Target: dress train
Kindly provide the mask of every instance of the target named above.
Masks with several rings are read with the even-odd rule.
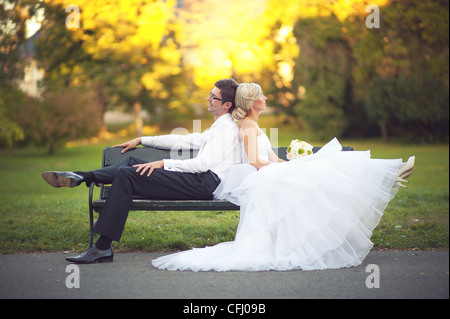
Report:
[[[301,269],[305,270],[341,268],[360,265],[374,244],[370,240],[374,228],[378,225],[385,209],[398,190],[394,185],[397,174],[402,164],[401,159],[370,159],[370,151],[359,151],[343,152],[340,144],[337,139],[333,139],[314,154],[287,162],[272,164],[257,170],[249,164],[240,164],[232,168],[226,180],[222,182],[214,194],[216,198],[229,200],[234,203],[240,205],[240,220],[234,241],[221,243],[214,246],[189,250],[160,257],[152,261],[155,267],[168,270],[215,271],[252,271]],[[267,156],[270,151],[270,143],[268,137],[264,134],[258,137],[258,146],[261,156]]]

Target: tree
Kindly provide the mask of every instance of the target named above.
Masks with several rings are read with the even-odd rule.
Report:
[[[147,2],[118,0],[106,2],[81,0],[73,2],[79,10],[80,28],[66,29],[67,14],[62,6],[64,1],[50,0],[47,9],[45,31],[47,35],[45,44],[42,43],[41,59],[50,69],[54,68],[53,75],[49,73],[47,79],[53,79],[57,82],[64,78],[66,85],[75,87],[84,86],[96,91],[103,108],[102,113],[106,110],[107,104],[126,105],[128,109],[144,107],[151,113],[155,114],[158,109],[164,114],[165,108],[157,109],[158,103],[170,104],[171,99],[177,99],[176,82],[171,79],[181,74],[180,62],[181,58],[176,40],[177,29],[174,10],[175,1],[151,1]],[[49,52],[47,43],[49,38],[61,48],[60,53]]]
[[[14,120],[14,114],[24,100],[23,95],[17,88],[17,83],[23,76],[24,65],[20,59],[20,49],[25,40],[26,32],[26,21],[32,17],[40,6],[35,1],[19,0],[0,1],[0,2],[0,146],[6,146],[10,147],[24,139],[24,135],[22,130]]]
[[[11,1],[0,0],[0,85],[13,85],[17,79],[20,79],[23,75],[23,65],[20,60],[20,45],[25,41],[26,31],[26,21],[30,19],[36,12],[39,8],[40,4],[30,0],[9,0]]]
[[[5,101],[4,96],[0,99],[0,146],[4,146],[11,147],[16,143],[24,139],[24,134],[22,130],[18,124],[13,120],[11,116],[8,116],[7,112],[7,108],[5,105]],[[5,94],[8,92],[1,92],[0,96]],[[1,88],[0,91],[4,91]]]
[[[97,114],[99,110],[96,106],[96,96],[90,92],[85,92],[67,88],[65,89],[58,88],[57,90],[47,91],[41,100],[29,97],[27,101],[17,114],[16,120],[19,124],[25,133],[26,140],[40,147],[44,147],[49,155],[53,155],[57,149],[61,147],[68,141],[92,136],[98,133],[100,126],[98,120],[100,118]]]
[[[384,140],[388,142],[388,127],[406,136],[413,135],[415,140],[423,142],[432,142],[436,140],[448,140],[449,124],[449,97],[448,88],[444,81],[427,73],[420,77],[415,74],[409,77],[387,78],[377,77],[374,81],[374,88],[368,97],[366,104],[367,111],[370,117],[379,123],[382,130]]]
[[[299,20],[295,26],[294,33],[299,40],[301,54],[296,63],[293,87],[304,88],[303,99],[299,99],[295,107],[296,115],[302,118],[319,138],[328,138],[341,135],[347,127],[346,107],[350,109],[351,98],[347,95],[351,90],[351,53],[347,40],[343,37],[341,23],[335,16],[323,17]]]
[[[96,93],[100,117],[109,106],[119,105],[137,109],[144,108],[152,114],[154,121],[174,120],[175,114],[200,115],[204,109],[204,99],[213,82],[219,78],[234,77],[240,82],[258,82],[269,97],[269,104],[298,123],[299,128],[306,126],[325,137],[333,135],[362,136],[379,134],[378,125],[386,135],[395,123],[404,130],[413,122],[395,117],[390,106],[379,104],[383,101],[377,95],[389,90],[386,85],[401,87],[404,83],[425,85],[423,78],[435,77],[438,97],[435,101],[437,107],[441,107],[448,81],[448,0],[407,1],[393,0],[285,0],[249,1],[231,0],[137,1],[113,0],[108,2],[83,0],[71,1],[79,10],[79,28],[67,28],[66,0],[48,0],[39,4],[46,7],[46,19],[42,28],[41,62],[47,72],[46,87],[79,88]],[[368,4],[378,5],[380,12],[380,28],[369,28],[366,23]],[[433,114],[445,115],[445,109],[433,110]],[[420,129],[432,130],[428,123]]]
[[[363,105],[370,119],[375,120],[379,125],[384,139],[388,140],[389,132],[396,132],[406,136],[413,133],[423,141],[433,141],[437,139],[448,140],[448,118],[448,60],[449,56],[448,41],[448,1],[396,1],[380,9],[381,26],[378,30],[365,28],[361,16],[351,16],[346,20],[347,36],[352,46],[354,59],[353,75],[355,80],[355,99],[359,105]]]

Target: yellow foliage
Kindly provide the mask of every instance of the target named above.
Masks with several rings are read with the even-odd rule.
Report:
[[[161,89],[162,89],[162,85],[157,76],[152,72],[147,72],[142,76],[141,80],[146,89],[150,91],[155,92]]]
[[[152,90],[152,94],[166,96],[167,92],[162,87],[160,79],[166,76],[181,73],[180,65],[181,55],[174,42],[168,35],[175,23],[175,0],[153,1],[129,0],[111,0],[107,1],[93,0],[45,0],[53,4],[60,4],[65,9],[69,4],[78,6],[80,15],[80,29],[71,29],[74,35],[84,42],[84,49],[96,59],[114,62],[147,65],[151,68],[154,64],[148,65],[151,59],[160,61],[153,67],[153,71],[145,73],[141,81],[147,89]]]
[[[168,92],[162,86],[160,78],[178,74],[182,71],[181,67],[192,71],[194,83],[201,89],[208,90],[217,79],[235,76],[248,80],[258,80],[262,70],[268,70],[273,73],[278,86],[290,86],[293,76],[294,62],[300,54],[300,48],[293,33],[293,28],[298,19],[334,15],[342,21],[351,15],[367,15],[365,9],[369,4],[386,5],[390,0],[226,0],[184,0],[182,8],[176,8],[177,0],[111,0],[107,1],[93,0],[44,0],[65,7],[70,4],[79,5],[81,17],[81,30],[73,29],[74,36],[84,41],[86,50],[96,58],[100,59],[105,58],[143,65],[152,65],[153,69],[142,76],[141,81],[154,97],[166,97]],[[178,43],[170,36],[171,32],[176,34]],[[87,30],[95,31],[93,35],[83,32]]]
[[[151,136],[156,135],[159,131],[159,126],[154,126],[145,125],[142,129],[142,134],[146,136]]]

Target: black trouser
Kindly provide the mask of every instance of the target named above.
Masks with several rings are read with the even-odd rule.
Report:
[[[94,228],[95,232],[105,236],[115,241],[119,241],[123,231],[128,214],[132,204],[133,197],[144,197],[148,199],[177,199],[181,200],[190,199],[212,199],[212,194],[220,182],[217,176],[211,171],[196,174],[167,171],[163,169],[155,169],[149,177],[145,171],[144,175],[140,175],[132,165],[146,163],[146,161],[131,157],[126,160],[118,164],[92,171],[94,173],[96,182],[107,184],[112,184],[106,203],[101,212]]]

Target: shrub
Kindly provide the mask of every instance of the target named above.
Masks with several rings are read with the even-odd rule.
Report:
[[[75,139],[89,137],[98,134],[100,127],[102,114],[98,103],[94,94],[88,91],[82,92],[78,90],[64,89],[59,91],[52,91],[44,94],[42,100],[29,98],[25,104],[18,113],[16,121],[24,131],[26,140],[37,146],[46,148],[48,154],[53,154],[55,150],[63,146],[67,141]]]

